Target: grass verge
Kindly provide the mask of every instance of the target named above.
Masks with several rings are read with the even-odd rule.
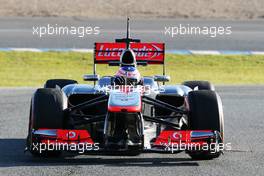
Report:
[[[32,52],[0,52],[0,86],[3,87],[26,86],[42,86],[47,79],[54,78],[67,78],[74,79],[82,83],[82,75],[92,73],[93,61],[93,54],[70,52],[44,52],[40,53]],[[264,56],[213,56],[191,55],[174,55],[168,54],[166,57],[166,65],[167,75],[170,75],[172,79],[171,82],[173,84],[182,82],[186,80],[208,80],[215,84],[227,85],[240,84],[264,84]],[[146,67],[138,67],[142,75],[149,75],[162,74],[162,66],[155,66],[151,65]],[[98,65],[97,68],[99,75],[113,75],[116,71],[118,67],[110,67],[107,65]]]

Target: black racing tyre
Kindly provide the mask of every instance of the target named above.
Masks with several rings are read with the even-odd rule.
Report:
[[[195,89],[194,88],[198,87],[198,90],[212,90],[214,91],[215,89],[214,85],[207,81],[186,81],[182,83],[182,84],[191,88],[191,89]]]
[[[65,79],[49,79],[51,80],[47,80],[44,86],[44,88],[56,88],[56,85],[60,87],[61,88],[62,88],[67,85],[71,84],[75,84],[79,83],[75,80]]]
[[[191,91],[188,95],[189,115],[188,122],[190,131],[191,130],[209,130],[218,131],[220,134],[220,141],[217,142],[223,142],[224,136],[224,121],[222,103],[220,96],[214,91],[208,90],[199,90],[197,91]],[[198,151],[196,152],[189,152],[189,155],[194,159],[211,159],[219,157],[222,151],[218,151],[212,154],[210,151]]]
[[[54,129],[63,129],[64,127],[64,116],[63,109],[66,108],[67,104],[68,103],[64,100],[62,91],[60,89],[44,88],[39,88],[41,89],[37,89],[32,99],[31,104],[30,118],[29,127],[28,144],[29,151],[35,156],[57,156],[62,152],[58,151],[44,151],[43,153],[39,153],[38,150],[32,150],[32,137],[31,133],[33,129],[36,130],[41,128]]]
[[[57,89],[45,88],[40,88],[42,89],[37,89],[37,90],[34,95],[32,101],[32,111],[33,117],[32,121],[33,123],[32,125],[33,129],[45,128],[49,128],[54,129],[59,128],[59,129],[63,128],[64,120],[63,111],[65,104],[63,100],[63,94],[61,90]]]

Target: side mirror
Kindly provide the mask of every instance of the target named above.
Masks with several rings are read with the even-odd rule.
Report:
[[[166,82],[170,81],[170,76],[162,75],[155,75],[154,77],[154,81],[161,82]]]
[[[83,78],[84,81],[98,81],[100,77],[98,76],[100,75],[84,75]]]

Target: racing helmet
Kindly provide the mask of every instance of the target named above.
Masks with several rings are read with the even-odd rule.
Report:
[[[116,79],[115,81],[117,83],[115,84],[124,85],[126,82],[128,85],[137,84],[140,82],[141,77],[139,72],[136,67],[132,66],[121,66],[115,75]]]
[[[135,54],[133,50],[129,48],[130,49],[125,49],[122,53],[120,58],[120,62],[121,66],[129,66],[136,67],[136,58]]]

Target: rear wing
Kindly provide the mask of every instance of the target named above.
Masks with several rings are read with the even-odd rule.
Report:
[[[130,48],[135,52],[137,64],[139,65],[156,64],[164,64],[165,52],[165,44],[163,43],[130,43]],[[95,43],[94,56],[94,63],[97,64],[101,64],[118,65],[120,62],[120,57],[124,49],[126,49],[126,43],[120,43],[116,42],[118,43]]]
[[[114,65],[112,66],[120,65],[120,59],[122,52],[126,49],[131,49],[135,52],[137,65],[159,64],[163,65],[163,75],[165,75],[165,44],[163,43],[141,43],[139,39],[134,39],[130,38],[130,31],[129,18],[127,18],[127,31],[126,38],[118,39],[115,40],[115,43],[95,43],[94,52],[94,63],[93,72],[95,76],[96,74],[96,64],[105,64]],[[94,80],[94,84],[95,86],[95,82]]]

